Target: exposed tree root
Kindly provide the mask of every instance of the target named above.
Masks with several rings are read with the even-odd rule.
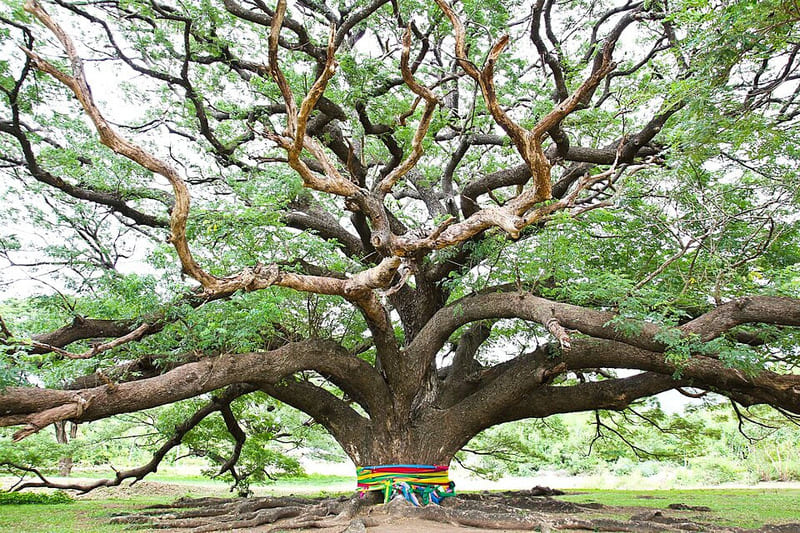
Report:
[[[535,491],[469,494],[446,500],[442,505],[415,507],[399,498],[384,505],[371,505],[370,500],[351,497],[306,499],[291,497],[239,499],[209,498],[190,499],[182,498],[170,505],[154,506],[135,514],[115,517],[111,522],[155,529],[202,532],[241,530],[254,531],[277,531],[327,529],[347,533],[362,533],[389,523],[412,519],[490,530],[535,530],[545,532],[560,530],[574,530],[641,533],[704,531],[715,533],[784,533],[800,531],[800,524],[769,526],[756,530],[726,527],[681,516],[678,510],[688,510],[675,503],[671,509],[639,511],[626,520],[596,517],[597,510],[617,514],[625,510],[596,504],[582,505],[541,496]]]
[[[118,516],[110,521],[116,524],[146,524],[149,529],[181,529],[196,532],[206,532],[242,529],[249,530],[282,521],[279,530],[336,527],[346,528],[364,504],[362,500],[355,498],[323,498],[311,499],[287,497],[245,499],[205,498],[194,499],[182,498],[169,505],[159,505],[148,508],[138,513]]]

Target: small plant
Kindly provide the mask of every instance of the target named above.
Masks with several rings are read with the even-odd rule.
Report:
[[[74,499],[62,490],[50,493],[38,492],[0,492],[0,505],[40,504],[60,504],[73,503]]]

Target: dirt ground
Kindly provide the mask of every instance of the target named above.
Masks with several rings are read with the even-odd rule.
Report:
[[[143,481],[131,486],[126,486],[97,489],[88,494],[78,497],[79,499],[98,500],[110,498],[122,499],[139,496],[168,496],[176,499],[187,496],[195,497],[224,496],[218,489],[218,485],[198,483],[182,484]],[[369,526],[369,519],[363,530],[358,529],[353,532],[362,531],[370,533],[425,533],[429,532],[444,533],[520,533],[531,530],[519,529],[488,529],[455,524],[449,524],[407,517],[391,516],[386,512],[376,510],[369,515],[380,525]],[[304,533],[342,533],[342,527],[321,528],[320,527],[295,530]],[[248,529],[254,533],[275,532],[279,523]],[[260,487],[256,494],[263,496],[272,491],[266,488]],[[165,529],[166,533],[184,531],[180,529]],[[306,488],[301,488],[297,493],[304,493]]]
[[[449,499],[441,506],[414,507],[399,499],[386,505],[360,506],[348,497],[304,499],[290,495],[232,500],[203,494],[203,487],[194,487],[187,498],[187,485],[149,482],[142,482],[132,487],[120,487],[96,491],[83,498],[116,498],[141,495],[182,496],[174,504],[157,510],[145,509],[113,520],[146,528],[147,524],[166,532],[242,530],[262,533],[271,532],[296,531],[323,533],[484,533],[536,531],[597,531],[643,533],[702,531],[713,533],[800,533],[800,522],[752,529],[720,525],[723,517],[706,508],[684,506],[679,502],[665,502],[662,510],[644,506],[614,507],[597,503],[579,504],[540,494],[538,486],[533,490],[460,494],[458,499]],[[193,500],[199,496],[203,501]]]
[[[391,521],[383,522],[379,525],[371,527],[366,527],[363,531],[370,533],[426,533],[430,532],[441,533],[530,533],[530,530],[512,529],[489,529],[458,525],[446,524],[425,520],[398,517]],[[342,533],[342,528],[324,528],[320,529],[305,529],[297,531],[304,533]],[[254,532],[274,532],[274,526],[255,529]]]

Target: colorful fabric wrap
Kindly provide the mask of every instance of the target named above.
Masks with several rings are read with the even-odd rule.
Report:
[[[361,467],[357,467],[358,488],[363,498],[367,491],[382,490],[385,504],[398,494],[416,506],[425,505],[432,503],[439,504],[444,498],[455,496],[454,483],[449,480],[447,465],[393,464]]]

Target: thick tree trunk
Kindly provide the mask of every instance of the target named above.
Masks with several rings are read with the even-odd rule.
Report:
[[[454,423],[448,415],[431,409],[425,412],[425,416],[416,417],[405,424],[379,421],[368,430],[350,457],[357,466],[370,466],[386,464],[423,464],[450,465],[455,454],[474,436],[461,425]]]
[[[401,432],[390,437],[376,438],[366,444],[365,449],[360,454],[358,466],[372,466],[386,464],[424,464],[449,465],[458,448],[441,446],[432,440],[410,438],[407,433]]]

